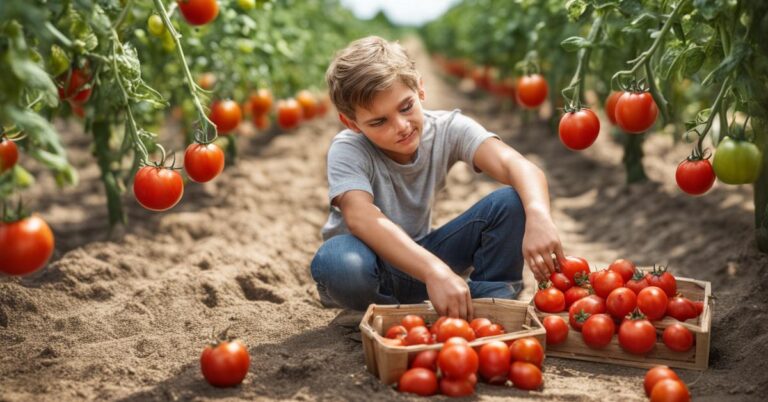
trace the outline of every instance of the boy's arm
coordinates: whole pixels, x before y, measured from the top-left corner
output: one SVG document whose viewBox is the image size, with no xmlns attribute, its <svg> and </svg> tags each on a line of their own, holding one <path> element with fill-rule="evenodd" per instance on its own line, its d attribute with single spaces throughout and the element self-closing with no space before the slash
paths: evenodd
<svg viewBox="0 0 768 402">
<path fill-rule="evenodd" d="M 411 239 L 409 235 L 382 213 L 373 203 L 373 197 L 365 191 L 351 190 L 335 198 L 334 203 L 340 207 L 346 224 L 351 233 L 360 239 L 380 257 L 407 274 L 425 283 L 430 300 L 438 314 L 452 317 L 471 318 L 473 313 L 470 291 L 465 280 L 453 272 L 444 262 Z"/>
<path fill-rule="evenodd" d="M 509 185 L 516 189 L 522 201 L 526 215 L 526 225 L 523 243 L 523 255 L 538 281 L 545 280 L 555 271 L 555 263 L 551 255 L 555 254 L 558 260 L 564 259 L 564 254 L 560 240 L 550 214 L 550 202 L 547 181 L 543 171 L 515 150 L 496 138 L 489 138 L 480 145 L 474 155 L 473 161 L 475 166 L 499 182 Z"/>
</svg>

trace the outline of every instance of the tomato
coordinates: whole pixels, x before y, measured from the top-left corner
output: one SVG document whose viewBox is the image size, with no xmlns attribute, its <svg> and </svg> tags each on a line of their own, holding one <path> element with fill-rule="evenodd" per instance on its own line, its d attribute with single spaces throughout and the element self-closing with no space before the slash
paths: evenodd
<svg viewBox="0 0 768 402">
<path fill-rule="evenodd" d="M 88 100 L 92 92 L 90 81 L 91 81 L 91 76 L 87 65 L 83 68 L 73 68 L 69 73 L 65 73 L 59 76 L 60 86 L 58 89 L 59 95 L 61 100 L 67 100 L 78 103 L 83 103 Z"/>
<path fill-rule="evenodd" d="M 410 314 L 405 316 L 401 319 L 401 324 L 407 331 L 414 327 L 421 326 L 426 326 L 423 318 L 417 315 Z"/>
<path fill-rule="evenodd" d="M 443 342 L 454 336 L 463 338 L 469 341 L 475 340 L 475 336 L 474 332 L 465 320 L 457 318 L 448 318 L 442 322 L 437 332 L 437 342 Z"/>
<path fill-rule="evenodd" d="M 155 211 L 164 211 L 173 207 L 179 202 L 183 194 L 183 179 L 179 173 L 169 168 L 150 166 L 145 166 L 140 168 L 134 177 L 133 189 L 135 198 L 144 208 Z"/>
<path fill-rule="evenodd" d="M 632 279 L 634 274 L 637 269 L 636 265 L 632 261 L 625 259 L 618 259 L 609 265 L 608 269 L 612 271 L 618 272 L 622 277 L 622 278 L 625 283 Z"/>
<path fill-rule="evenodd" d="M 179 10 L 187 22 L 191 25 L 203 25 L 212 21 L 217 17 L 219 10 L 218 4 L 216 0 L 177 0 Z"/>
<path fill-rule="evenodd" d="M 253 118 L 253 124 L 260 130 L 265 130 L 269 128 L 270 126 L 270 120 L 268 115 L 267 114 L 263 114 L 261 115 L 255 115 Z"/>
<path fill-rule="evenodd" d="M 669 297 L 674 297 L 677 292 L 676 280 L 673 275 L 666 271 L 666 268 L 658 268 L 654 267 L 654 270 L 647 275 L 647 279 L 649 286 L 655 286 L 661 288 L 665 293 Z"/>
<path fill-rule="evenodd" d="M 714 184 L 716 176 L 710 161 L 706 159 L 693 160 L 685 159 L 678 165 L 675 176 L 678 187 L 683 191 L 691 195 L 700 195 L 706 193 Z"/>
<path fill-rule="evenodd" d="M 589 109 L 584 108 L 575 112 L 565 113 L 561 119 L 559 125 L 559 136 L 562 143 L 568 148 L 572 150 L 581 150 L 585 149 L 594 143 L 598 136 L 600 129 L 600 123 L 598 117 Z"/>
<path fill-rule="evenodd" d="M 511 359 L 514 361 L 519 361 L 531 363 L 541 368 L 544 357 L 544 350 L 540 343 L 536 338 L 529 337 L 515 340 L 509 347 L 511 355 Z"/>
<path fill-rule="evenodd" d="M 568 325 L 562 317 L 555 315 L 545 316 L 543 320 L 543 324 L 546 330 L 546 341 L 547 345 L 554 345 L 562 343 L 567 339 L 569 331 Z"/>
<path fill-rule="evenodd" d="M 703 301 L 695 301 L 693 302 L 692 302 L 695 308 L 695 314 L 696 314 L 693 318 L 700 316 L 702 313 L 704 308 L 704 304 Z"/>
<path fill-rule="evenodd" d="M 627 315 L 634 311 L 637 306 L 637 295 L 630 289 L 623 286 L 612 291 L 606 299 L 606 311 L 613 317 L 617 319 L 622 319 Z"/>
<path fill-rule="evenodd" d="M 478 370 L 479 364 L 479 358 L 475 350 L 467 345 L 451 345 L 440 350 L 438 357 L 438 366 L 441 372 L 446 378 L 457 379 L 464 379 Z"/>
<path fill-rule="evenodd" d="M 487 325 L 491 325 L 492 323 L 489 319 L 485 318 L 474 318 L 470 323 L 470 327 L 476 332 L 482 327 Z"/>
<path fill-rule="evenodd" d="M 216 84 L 217 78 L 215 74 L 210 72 L 205 72 L 198 77 L 197 82 L 199 86 L 203 89 L 208 90 L 212 90 L 215 84 Z"/>
<path fill-rule="evenodd" d="M 331 103 L 330 98 L 327 94 L 323 94 L 325 95 L 322 95 L 318 102 L 317 111 L 317 116 L 323 116 L 328 112 L 330 103 Z"/>
<path fill-rule="evenodd" d="M 617 123 L 615 113 L 616 104 L 619 98 L 623 93 L 618 91 L 612 91 L 608 97 L 605 103 L 605 112 L 611 123 L 615 125 Z"/>
<path fill-rule="evenodd" d="M 613 320 L 608 314 L 596 314 L 590 316 L 584 323 L 581 331 L 583 339 L 586 345 L 592 348 L 599 349 L 607 346 L 610 342 L 615 332 L 615 325 Z"/>
<path fill-rule="evenodd" d="M 527 108 L 535 108 L 541 105 L 546 99 L 548 92 L 548 84 L 542 75 L 538 74 L 534 74 L 521 77 L 517 80 L 517 86 L 516 98 L 519 104 Z"/>
<path fill-rule="evenodd" d="M 671 379 L 680 380 L 676 373 L 667 366 L 661 366 L 657 366 L 649 369 L 644 378 L 644 387 L 646 395 L 650 396 L 653 388 L 658 382 L 664 379 Z"/>
<path fill-rule="evenodd" d="M 649 92 L 640 92 L 636 93 L 630 92 L 624 92 L 620 98 L 616 101 L 615 114 L 617 123 L 622 130 L 629 133 L 638 134 L 646 131 L 653 126 L 657 117 L 658 109 L 652 96 Z"/>
<path fill-rule="evenodd" d="M 415 345 L 425 344 L 429 344 L 433 343 L 433 339 L 428 329 L 424 326 L 416 326 L 407 331 L 409 332 L 404 339 L 404 343 L 406 346 Z"/>
<path fill-rule="evenodd" d="M 460 397 L 472 395 L 475 389 L 476 379 L 475 382 L 470 378 L 455 379 L 443 378 L 440 381 L 440 390 L 442 394 L 452 397 Z"/>
<path fill-rule="evenodd" d="M 541 387 L 543 380 L 541 370 L 536 366 L 530 363 L 518 361 L 514 361 L 511 365 L 509 375 L 509 380 L 512 381 L 513 385 L 517 388 L 525 390 L 534 390 Z"/>
<path fill-rule="evenodd" d="M 684 352 L 688 350 L 692 347 L 694 340 L 693 335 L 689 329 L 680 324 L 672 324 L 663 331 L 662 339 L 665 345 L 671 350 L 679 352 Z"/>
<path fill-rule="evenodd" d="M 560 312 L 565 310 L 565 298 L 563 292 L 554 287 L 549 287 L 538 290 L 534 296 L 534 301 L 536 308 L 543 312 L 552 313 Z"/>
<path fill-rule="evenodd" d="M 148 31 L 153 35 L 157 37 L 162 36 L 165 30 L 164 24 L 161 17 L 157 14 L 153 14 L 148 18 L 147 23 Z"/>
<path fill-rule="evenodd" d="M 18 159 L 18 148 L 14 142 L 4 137 L 0 137 L 0 174 L 1 174 L 13 167 L 17 163 Z"/>
<path fill-rule="evenodd" d="M 0 270 L 3 274 L 20 276 L 30 274 L 44 267 L 53 253 L 54 245 L 54 235 L 47 223 L 40 216 L 33 215 L 13 222 L 0 222 Z"/>
<path fill-rule="evenodd" d="M 490 324 L 492 325 L 487 325 L 479 328 L 476 332 L 476 337 L 479 338 L 500 335 L 505 333 L 504 327 L 499 324 Z"/>
<path fill-rule="evenodd" d="M 184 168 L 191 180 L 201 183 L 209 181 L 218 176 L 224 170 L 224 152 L 216 145 L 212 143 L 208 144 L 193 143 L 188 146 L 185 152 L 184 161 Z"/>
<path fill-rule="evenodd" d="M 588 262 L 584 258 L 570 256 L 566 256 L 564 260 L 558 260 L 561 272 L 565 274 L 572 283 L 577 283 L 576 277 L 583 275 L 588 275 L 590 271 Z"/>
<path fill-rule="evenodd" d="M 656 330 L 652 324 L 647 319 L 641 318 L 637 317 L 632 317 L 624 320 L 620 326 L 618 335 L 619 345 L 628 353 L 639 355 L 644 355 L 648 353 L 655 347 L 656 341 Z"/>
<path fill-rule="evenodd" d="M 570 288 L 565 292 L 566 308 L 569 308 L 572 304 L 578 300 L 586 297 L 591 294 L 590 289 L 592 288 L 587 288 L 579 286 L 574 286 Z"/>
<path fill-rule="evenodd" d="M 278 101 L 277 106 L 277 120 L 278 126 L 284 130 L 292 129 L 298 126 L 302 118 L 302 110 L 298 102 L 292 98 Z"/>
<path fill-rule="evenodd" d="M 595 295 L 591 295 L 575 301 L 569 309 L 569 324 L 577 331 L 581 331 L 583 323 L 588 317 L 587 315 L 602 314 L 606 312 L 606 307 L 604 299 Z"/>
<path fill-rule="evenodd" d="M 683 382 L 679 380 L 667 379 L 663 379 L 656 384 L 653 388 L 650 397 L 652 402 L 685 402 L 690 401 L 690 395 L 689 391 Z"/>
<path fill-rule="evenodd" d="M 318 103 L 316 97 L 312 93 L 307 90 L 301 90 L 296 96 L 296 100 L 302 108 L 303 118 L 307 120 L 311 119 L 317 115 L 317 105 Z"/>
<path fill-rule="evenodd" d="M 641 313 L 647 316 L 648 320 L 658 320 L 664 317 L 669 299 L 662 289 L 655 286 L 650 286 L 643 289 L 638 293 L 637 300 L 637 306 Z"/>
<path fill-rule="evenodd" d="M 479 370 L 481 377 L 491 384 L 502 384 L 506 382 L 511 362 L 511 353 L 509 347 L 503 341 L 492 341 L 480 347 L 479 358 Z"/>
<path fill-rule="evenodd" d="M 597 272 L 593 285 L 593 289 L 598 296 L 605 298 L 614 290 L 624 286 L 624 281 L 621 274 L 612 270 L 604 270 Z"/>
<path fill-rule="evenodd" d="M 625 287 L 630 289 L 637 294 L 643 289 L 649 286 L 648 280 L 646 275 L 640 270 L 636 270 L 631 280 L 630 280 L 625 283 Z"/>
<path fill-rule="evenodd" d="M 387 338 L 394 339 L 399 338 L 403 339 L 404 338 L 408 335 L 408 331 L 404 326 L 400 325 L 392 325 L 386 332 L 385 337 Z"/>
<path fill-rule="evenodd" d="M 246 11 L 254 9 L 256 6 L 256 0 L 237 0 L 238 6 L 242 9 Z"/>
<path fill-rule="evenodd" d="M 225 341 L 213 346 L 207 346 L 204 350 L 201 356 L 200 361 L 202 373 L 207 382 L 216 387 L 231 387 L 240 384 L 248 372 L 250 361 L 249 352 L 243 343 L 238 340 L 230 342 Z"/>
<path fill-rule="evenodd" d="M 435 335 L 437 335 L 439 329 L 442 324 L 449 317 L 445 316 L 441 316 L 432 324 L 430 328 L 430 332 Z"/>
<path fill-rule="evenodd" d="M 433 372 L 437 370 L 437 364 L 438 350 L 425 350 L 418 353 L 413 359 L 410 364 L 410 368 L 416 368 L 418 367 L 427 369 L 433 371 Z"/>
<path fill-rule="evenodd" d="M 469 342 L 465 339 L 457 336 L 458 337 L 452 337 L 447 340 L 443 343 L 443 347 L 445 348 L 451 346 L 460 345 L 467 346 Z"/>
<path fill-rule="evenodd" d="M 239 104 L 232 100 L 226 99 L 228 100 L 219 100 L 214 102 L 211 107 L 211 111 L 209 117 L 212 122 L 216 125 L 218 132 L 223 134 L 232 131 L 237 127 L 242 119 L 242 113 Z"/>
<path fill-rule="evenodd" d="M 719 180 L 727 184 L 746 184 L 755 182 L 760 175 L 762 162 L 762 153 L 756 145 L 747 141 L 736 140 L 726 136 L 718 145 L 713 160 L 713 168 L 716 175 Z"/>
<path fill-rule="evenodd" d="M 273 104 L 273 97 L 270 89 L 262 88 L 257 91 L 251 94 L 249 98 L 251 103 L 251 111 L 254 116 L 265 115 L 270 111 Z"/>
<path fill-rule="evenodd" d="M 666 314 L 680 321 L 685 321 L 691 318 L 694 318 L 698 316 L 696 307 L 692 301 L 682 296 L 676 296 L 669 299 L 667 307 Z"/>
<path fill-rule="evenodd" d="M 422 396 L 429 396 L 433 395 L 437 392 L 438 386 L 437 377 L 434 371 L 425 368 L 418 367 L 407 370 L 401 377 L 398 382 L 398 392 L 413 393 Z"/>
<path fill-rule="evenodd" d="M 554 287 L 562 291 L 562 292 L 566 292 L 572 285 L 571 281 L 566 275 L 561 272 L 556 272 L 551 274 L 549 279 L 552 283 Z"/>
</svg>

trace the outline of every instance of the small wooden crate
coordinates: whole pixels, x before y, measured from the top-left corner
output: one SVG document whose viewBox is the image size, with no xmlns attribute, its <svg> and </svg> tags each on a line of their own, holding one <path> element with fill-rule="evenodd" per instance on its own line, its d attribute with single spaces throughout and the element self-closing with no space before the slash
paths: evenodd
<svg viewBox="0 0 768 402">
<path fill-rule="evenodd" d="M 441 349 L 444 344 L 438 343 L 429 345 L 393 346 L 385 344 L 383 335 L 389 327 L 400 322 L 403 317 L 409 314 L 421 315 L 428 324 L 437 320 L 438 316 L 430 303 L 406 305 L 370 305 L 359 326 L 361 330 L 367 369 L 387 385 L 397 382 L 402 374 L 408 369 L 409 358 L 424 350 Z M 545 348 L 546 332 L 531 306 L 527 303 L 513 300 L 495 299 L 474 299 L 473 304 L 474 316 L 487 318 L 503 326 L 507 332 L 505 334 L 477 339 L 469 343 L 473 348 L 495 340 L 508 341 L 526 337 L 536 337 Z"/>
<path fill-rule="evenodd" d="M 696 318 L 681 322 L 671 317 L 666 317 L 658 321 L 651 321 L 657 330 L 657 344 L 651 352 L 644 356 L 633 355 L 624 351 L 618 343 L 618 335 L 614 336 L 610 343 L 604 349 L 592 349 L 584 343 L 581 333 L 574 330 L 569 326 L 570 331 L 566 341 L 556 345 L 548 345 L 548 355 L 557 357 L 606 363 L 645 368 L 649 368 L 658 365 L 665 365 L 678 368 L 705 370 L 708 366 L 710 347 L 710 337 L 712 310 L 711 303 L 711 283 L 688 278 L 676 277 L 678 292 L 693 301 L 703 301 L 703 312 Z M 691 331 L 694 336 L 694 346 L 686 352 L 675 352 L 666 347 L 661 338 L 664 329 L 675 323 L 680 323 Z M 537 316 L 541 319 L 549 315 L 558 315 L 562 317 L 568 322 L 568 311 L 555 314 L 546 313 L 536 310 Z"/>
</svg>

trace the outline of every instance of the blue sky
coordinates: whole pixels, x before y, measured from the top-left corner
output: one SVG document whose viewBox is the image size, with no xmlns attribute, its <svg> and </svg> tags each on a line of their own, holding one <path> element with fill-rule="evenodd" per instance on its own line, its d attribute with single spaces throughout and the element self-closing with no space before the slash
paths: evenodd
<svg viewBox="0 0 768 402">
<path fill-rule="evenodd" d="M 458 3 L 458 0 L 341 0 L 342 5 L 353 11 L 354 14 L 360 18 L 367 19 L 373 16 L 382 8 L 389 19 L 398 24 L 405 25 L 419 25 L 429 21 L 435 19 L 444 13 L 452 5 Z"/>
</svg>

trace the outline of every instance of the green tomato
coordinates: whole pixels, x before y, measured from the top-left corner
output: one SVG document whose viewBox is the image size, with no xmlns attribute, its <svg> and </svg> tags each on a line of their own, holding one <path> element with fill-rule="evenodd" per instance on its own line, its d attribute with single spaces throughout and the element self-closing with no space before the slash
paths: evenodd
<svg viewBox="0 0 768 402">
<path fill-rule="evenodd" d="M 175 43 L 174 39 L 172 35 L 169 31 L 166 30 L 163 35 L 162 38 L 162 47 L 167 51 L 173 51 L 175 48 Z"/>
<path fill-rule="evenodd" d="M 66 52 L 62 48 L 57 45 L 51 45 L 51 52 L 50 57 L 48 60 L 48 71 L 54 76 L 58 76 L 62 74 L 68 70 L 70 65 L 70 60 Z"/>
<path fill-rule="evenodd" d="M 746 184 L 755 182 L 761 173 L 762 154 L 756 145 L 750 142 L 746 141 L 735 140 L 730 137 L 725 137 L 716 148 L 716 152 L 713 161 L 713 168 L 718 179 L 727 184 Z"/>
<path fill-rule="evenodd" d="M 256 0 L 238 0 L 238 4 L 240 8 L 247 11 L 250 10 L 254 9 L 256 5 Z"/>
<path fill-rule="evenodd" d="M 148 19 L 147 24 L 149 32 L 153 35 L 158 37 L 162 36 L 165 31 L 165 28 L 161 17 L 156 14 L 152 14 Z"/>
</svg>

